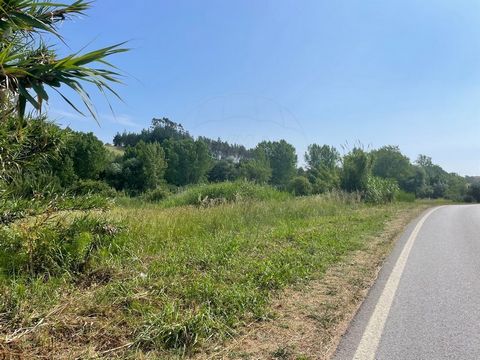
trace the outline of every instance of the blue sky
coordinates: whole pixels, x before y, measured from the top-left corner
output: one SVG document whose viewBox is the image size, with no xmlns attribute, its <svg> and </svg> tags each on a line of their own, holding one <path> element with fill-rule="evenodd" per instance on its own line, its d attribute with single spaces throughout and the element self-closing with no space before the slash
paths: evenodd
<svg viewBox="0 0 480 360">
<path fill-rule="evenodd" d="M 142 0 L 127 2 L 115 0 L 100 0 L 95 3 L 87 16 L 62 24 L 61 31 L 73 51 L 88 45 L 92 49 L 127 40 L 132 51 L 111 60 L 125 73 L 125 85 L 116 87 L 126 103 L 111 100 L 115 110 L 114 117 L 102 95 L 93 95 L 100 117 L 100 127 L 90 118 L 80 118 L 59 99 L 50 99 L 49 114 L 59 122 L 77 129 L 93 131 L 104 141 L 110 141 L 117 131 L 136 131 L 148 126 L 152 117 L 167 117 L 182 124 L 194 135 L 216 137 L 251 146 L 264 139 L 273 140 L 283 138 L 295 145 L 300 159 L 309 143 L 351 147 L 358 141 L 366 147 L 378 147 L 385 144 L 399 145 L 403 152 L 413 159 L 420 153 L 429 155 L 446 170 L 463 174 L 480 174 L 480 2 L 473 0 L 391 0 L 387 1 L 329 0 L 238 0 L 170 1 Z"/>
</svg>

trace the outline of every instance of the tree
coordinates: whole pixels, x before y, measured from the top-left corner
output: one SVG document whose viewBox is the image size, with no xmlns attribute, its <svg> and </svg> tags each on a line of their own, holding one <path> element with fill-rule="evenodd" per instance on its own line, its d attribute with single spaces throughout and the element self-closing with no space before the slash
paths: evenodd
<svg viewBox="0 0 480 360">
<path fill-rule="evenodd" d="M 416 162 L 417 165 L 423 168 L 428 168 L 433 166 L 432 159 L 432 158 L 425 155 L 420 154 L 417 159 Z"/>
<path fill-rule="evenodd" d="M 93 51 L 82 55 L 77 53 L 60 58 L 52 46 L 45 44 L 45 33 L 64 42 L 58 31 L 58 24 L 72 16 L 82 14 L 90 7 L 90 3 L 84 0 L 78 0 L 68 5 L 46 1 L 42 2 L 35 0 L 10 0 L 1 2 L 0 11 L 0 97 L 3 121 L 11 113 L 16 113 L 20 119 L 24 117 L 27 103 L 31 104 L 36 110 L 41 111 L 43 101 L 49 101 L 48 88 L 54 90 L 75 110 L 83 114 L 61 91 L 62 86 L 68 87 L 78 94 L 92 117 L 97 118 L 95 110 L 88 94 L 83 87 L 82 82 L 93 84 L 102 92 L 109 92 L 118 96 L 112 88 L 111 83 L 119 82 L 119 75 L 106 60 L 111 55 L 126 51 L 120 44 Z"/>
<path fill-rule="evenodd" d="M 421 195 L 422 197 L 441 198 L 445 196 L 448 189 L 449 174 L 439 166 L 433 163 L 431 157 L 423 155 L 419 155 L 416 162 L 418 166 L 422 168 L 425 173 L 425 186 L 424 191 Z"/>
<path fill-rule="evenodd" d="M 66 140 L 63 145 L 59 156 L 50 160 L 44 169 L 48 169 L 55 176 L 59 179 L 60 183 L 63 187 L 68 187 L 78 180 L 98 180 L 103 173 L 107 165 L 107 151 L 102 142 L 92 133 L 75 132 L 69 129 L 64 130 Z"/>
<path fill-rule="evenodd" d="M 448 176 L 447 185 L 447 189 L 444 195 L 447 199 L 450 199 L 456 201 L 462 201 L 467 193 L 468 187 L 467 180 L 463 177 L 459 175 L 451 172 Z"/>
<path fill-rule="evenodd" d="M 310 195 L 312 192 L 312 187 L 309 181 L 306 177 L 302 176 L 295 176 L 291 181 L 289 185 L 289 191 L 296 196 L 303 196 Z"/>
<path fill-rule="evenodd" d="M 343 165 L 341 173 L 341 187 L 348 192 L 358 191 L 364 192 L 367 188 L 368 178 L 371 172 L 371 159 L 368 154 L 362 149 L 358 148 L 354 148 L 351 152 L 345 155 L 343 159 Z"/>
<path fill-rule="evenodd" d="M 0 212 L 4 211 L 7 213 L 11 211 L 16 212 L 9 204 L 5 205 L 8 196 L 17 198 L 26 197 L 30 200 L 35 192 L 45 194 L 57 189 L 59 181 L 52 176 L 50 169 L 50 162 L 54 159 L 59 159 L 66 141 L 66 132 L 43 118 L 32 119 L 28 121 L 21 121 L 13 117 L 8 117 L 0 122 Z M 7 208 L 2 208 L 3 204 Z M 0 214 L 0 224 L 2 218 Z"/>
<path fill-rule="evenodd" d="M 147 190 L 154 189 L 160 185 L 164 180 L 164 175 L 166 167 L 165 154 L 161 146 L 157 143 L 146 143 L 141 141 L 134 147 L 127 148 L 123 158 L 122 175 L 124 182 L 124 187 L 135 192 L 143 192 Z"/>
<path fill-rule="evenodd" d="M 107 156 L 107 151 L 105 148 L 103 143 L 91 132 L 87 133 L 79 132 L 72 132 L 72 135 L 67 144 L 68 149 L 72 160 L 75 173 L 80 179 L 91 179 L 95 180 L 99 178 L 100 173 L 105 169 Z"/>
<path fill-rule="evenodd" d="M 339 186 L 339 182 L 338 165 L 340 161 L 340 154 L 333 146 L 312 144 L 308 148 L 307 152 L 305 154 L 305 159 L 308 167 L 307 176 L 312 186 L 314 193 L 322 193 L 333 190 Z"/>
<path fill-rule="evenodd" d="M 231 181 L 236 179 L 238 175 L 238 172 L 233 162 L 228 160 L 222 160 L 216 161 L 211 169 L 208 174 L 208 181 L 212 182 L 216 182 Z"/>
<path fill-rule="evenodd" d="M 169 183 L 179 186 L 198 183 L 206 179 L 207 174 L 210 169 L 212 162 L 207 146 L 204 142 L 199 140 L 195 141 L 191 139 L 182 139 L 180 140 L 170 139 L 164 142 L 164 147 L 168 166 L 166 172 L 166 178 Z"/>
<path fill-rule="evenodd" d="M 430 157 L 420 154 L 416 162 L 418 167 L 425 173 L 425 185 L 422 192 L 419 195 L 423 197 L 440 198 L 445 198 L 459 201 L 463 199 L 467 193 L 468 184 L 466 179 L 454 173 L 449 173 L 439 166 L 433 163 Z"/>
<path fill-rule="evenodd" d="M 317 194 L 326 192 L 331 191 L 340 187 L 340 174 L 338 168 L 330 169 L 322 166 L 318 168 L 313 168 L 309 169 L 307 173 L 307 177 L 312 185 L 312 192 Z"/>
<path fill-rule="evenodd" d="M 402 154 L 398 146 L 384 146 L 377 150 L 372 151 L 371 155 L 373 159 L 372 172 L 373 175 L 386 179 L 395 179 L 401 188 L 402 189 L 408 191 L 409 187 L 407 185 L 408 181 L 414 176 L 414 169 L 409 160 L 406 156 Z"/>
<path fill-rule="evenodd" d="M 426 192 L 426 174 L 425 170 L 421 167 L 417 165 L 412 165 L 412 175 L 405 181 L 403 185 L 403 189 L 408 192 L 414 193 L 418 197 L 422 197 Z"/>
<path fill-rule="evenodd" d="M 58 126 L 46 121 L 44 117 L 33 119 L 30 121 L 18 121 L 18 119 L 11 117 L 7 117 L 4 121 L 0 121 L 0 180 L 8 182 L 26 172 L 34 172 L 48 165 L 48 160 L 60 156 L 66 140 L 65 132 L 61 130 Z"/>
<path fill-rule="evenodd" d="M 478 202 L 480 202 L 480 184 L 479 182 L 475 182 L 469 186 L 467 194 L 475 201 Z"/>
<path fill-rule="evenodd" d="M 296 175 L 296 169 L 297 157 L 295 152 L 295 148 L 284 140 L 276 141 L 275 142 L 265 141 L 258 144 L 254 151 L 256 158 L 264 158 L 267 160 L 272 172 L 270 183 L 281 188 L 286 188 L 290 181 Z"/>
<path fill-rule="evenodd" d="M 340 155 L 336 148 L 332 146 L 325 145 L 321 146 L 317 144 L 310 144 L 305 155 L 305 159 L 309 169 L 319 169 L 321 168 L 334 169 L 338 166 L 340 159 Z"/>
<path fill-rule="evenodd" d="M 228 143 L 227 141 L 223 141 L 219 138 L 216 140 L 204 137 L 199 137 L 199 139 L 205 142 L 208 146 L 210 152 L 215 159 L 220 160 L 230 160 L 237 163 L 242 160 L 249 159 L 252 157 L 251 151 L 246 149 L 243 145 L 233 144 Z"/>
<path fill-rule="evenodd" d="M 188 132 L 184 130 L 182 125 L 174 122 L 165 117 L 158 119 L 153 117 L 150 129 L 144 129 L 139 133 L 130 133 L 124 132 L 121 134 L 117 133 L 113 139 L 113 144 L 116 146 L 135 146 L 138 142 L 143 141 L 149 143 L 157 142 L 162 145 L 163 145 L 166 140 L 171 139 L 177 140 L 184 139 L 192 139 Z"/>
<path fill-rule="evenodd" d="M 264 159 L 253 159 L 249 160 L 244 160 L 239 163 L 238 170 L 238 174 L 241 178 L 261 184 L 265 184 L 269 182 L 271 178 L 272 174 L 272 170 L 268 162 Z"/>
</svg>

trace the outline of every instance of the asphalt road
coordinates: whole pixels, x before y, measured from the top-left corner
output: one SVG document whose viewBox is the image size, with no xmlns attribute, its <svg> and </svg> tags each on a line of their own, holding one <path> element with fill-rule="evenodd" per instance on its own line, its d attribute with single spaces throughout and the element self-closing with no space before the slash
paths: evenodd
<svg viewBox="0 0 480 360">
<path fill-rule="evenodd" d="M 480 205 L 456 205 L 437 208 L 425 213 L 407 229 L 382 269 L 377 280 L 343 338 L 333 359 L 387 359 L 391 360 L 426 359 L 480 359 Z"/>
</svg>

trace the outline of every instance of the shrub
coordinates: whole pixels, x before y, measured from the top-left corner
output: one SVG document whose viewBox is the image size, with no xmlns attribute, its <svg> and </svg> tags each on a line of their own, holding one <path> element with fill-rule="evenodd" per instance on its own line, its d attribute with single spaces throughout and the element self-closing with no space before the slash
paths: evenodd
<svg viewBox="0 0 480 360">
<path fill-rule="evenodd" d="M 406 192 L 402 190 L 401 190 L 397 192 L 395 196 L 395 200 L 401 202 L 414 202 L 416 198 L 415 194 L 413 193 Z"/>
<path fill-rule="evenodd" d="M 34 173 L 26 172 L 18 174 L 10 180 L 9 184 L 5 184 L 6 192 L 8 197 L 21 198 L 29 198 L 41 196 L 49 196 L 54 194 L 58 194 L 62 192 L 62 188 L 58 178 L 47 172 L 39 171 Z"/>
<path fill-rule="evenodd" d="M 171 193 L 168 188 L 165 187 L 165 186 L 161 186 L 157 188 L 149 191 L 144 194 L 143 197 L 146 201 L 153 202 L 157 202 L 161 201 L 165 199 L 169 196 L 171 195 Z"/>
<path fill-rule="evenodd" d="M 265 184 L 269 182 L 271 178 L 272 174 L 272 170 L 270 166 L 266 160 L 250 159 L 240 161 L 238 168 L 238 174 L 239 178 L 261 184 Z"/>
<path fill-rule="evenodd" d="M 116 191 L 106 183 L 102 181 L 90 180 L 80 180 L 74 184 L 70 190 L 74 195 L 81 196 L 85 195 L 94 194 L 102 195 L 108 197 L 115 197 Z"/>
<path fill-rule="evenodd" d="M 211 184 L 206 184 L 189 187 L 185 190 L 166 199 L 163 203 L 164 207 L 169 207 L 189 205 L 200 206 L 214 205 L 220 203 L 233 202 L 241 200 L 255 199 L 260 200 L 278 199 L 279 200 L 288 198 L 290 194 L 279 191 L 269 186 L 264 185 L 260 185 L 245 181 L 238 181 L 236 182 L 227 182 Z"/>
<path fill-rule="evenodd" d="M 40 275 L 50 276 L 66 272 L 78 273 L 83 271 L 88 264 L 92 254 L 97 249 L 110 243 L 120 229 L 104 219 L 88 215 L 70 219 L 64 216 L 61 220 L 55 219 L 49 214 L 45 214 L 34 219 L 19 223 L 9 227 L 0 228 L 0 271 L 8 274 L 29 275 L 35 276 Z"/>
<path fill-rule="evenodd" d="M 367 203 L 380 204 L 391 202 L 395 199 L 395 195 L 400 190 L 396 181 L 391 179 L 385 179 L 373 176 L 369 176 L 367 180 L 366 189 L 364 193 L 364 198 Z"/>
<path fill-rule="evenodd" d="M 289 190 L 293 195 L 298 196 L 303 196 L 310 195 L 312 192 L 312 187 L 309 181 L 306 177 L 302 176 L 298 176 L 293 179 L 292 180 L 289 185 Z"/>
<path fill-rule="evenodd" d="M 340 188 L 340 184 L 339 171 L 336 169 L 331 169 L 324 167 L 320 167 L 318 168 L 313 168 L 309 169 L 307 173 L 309 180 L 312 185 L 312 193 L 319 194 L 328 192 Z"/>
<path fill-rule="evenodd" d="M 53 194 L 39 194 L 32 198 L 0 197 L 0 225 L 8 225 L 18 220 L 45 214 L 52 214 L 59 211 L 73 211 L 104 210 L 110 206 L 111 202 L 103 196 L 94 194 L 82 196 L 75 196 L 71 197 L 63 195 Z"/>
<path fill-rule="evenodd" d="M 474 183 L 470 185 L 467 191 L 467 195 L 472 201 L 473 202 L 480 202 L 480 183 Z"/>
<path fill-rule="evenodd" d="M 355 148 L 343 158 L 343 165 L 340 178 L 341 188 L 346 191 L 352 192 L 357 191 L 363 192 L 367 190 L 368 184 L 368 180 L 370 176 L 372 163 L 369 154 L 359 147 Z"/>
<path fill-rule="evenodd" d="M 218 160 L 213 166 L 208 173 L 208 182 L 217 182 L 232 181 L 236 179 L 238 175 L 238 172 L 233 161 L 227 160 Z"/>
</svg>

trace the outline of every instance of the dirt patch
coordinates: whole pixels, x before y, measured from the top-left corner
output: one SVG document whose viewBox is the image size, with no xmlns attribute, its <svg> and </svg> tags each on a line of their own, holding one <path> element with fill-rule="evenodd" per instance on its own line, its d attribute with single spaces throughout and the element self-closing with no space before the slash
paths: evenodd
<svg viewBox="0 0 480 360">
<path fill-rule="evenodd" d="M 279 297 L 273 301 L 274 319 L 266 322 L 254 323 L 240 331 L 239 335 L 209 351 L 197 355 L 196 359 L 325 359 L 329 359 L 333 354 L 342 336 L 376 278 L 384 260 L 389 253 L 396 239 L 408 223 L 428 207 L 424 206 L 414 209 L 402 210 L 395 218 L 387 224 L 383 233 L 377 236 L 366 239 L 366 245 L 363 249 L 352 253 L 343 260 L 330 268 L 321 279 L 312 281 L 303 286 L 287 290 Z"/>
</svg>

